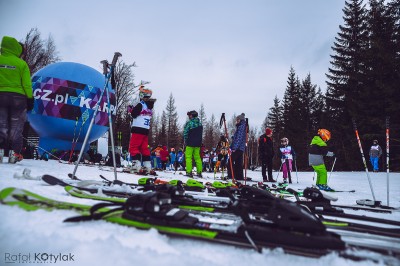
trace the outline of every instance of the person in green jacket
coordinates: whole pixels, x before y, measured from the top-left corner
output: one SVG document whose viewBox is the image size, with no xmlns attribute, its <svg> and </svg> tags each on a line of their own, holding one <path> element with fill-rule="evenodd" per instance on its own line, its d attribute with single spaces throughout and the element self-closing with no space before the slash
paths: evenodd
<svg viewBox="0 0 400 266">
<path fill-rule="evenodd" d="M 30 71 L 26 62 L 20 58 L 23 53 L 23 45 L 14 38 L 8 36 L 4 36 L 1 43 L 0 66 L 0 159 L 0 163 L 2 163 L 5 150 L 9 149 L 9 163 L 15 163 L 23 159 L 21 153 L 23 146 L 23 140 L 22 133 L 24 124 L 26 120 L 26 112 L 33 109 L 34 103 Z"/>
<path fill-rule="evenodd" d="M 197 176 L 202 178 L 202 162 L 200 154 L 200 150 L 202 142 L 202 137 L 203 127 L 196 111 L 190 111 L 187 113 L 189 120 L 184 126 L 184 136 L 185 148 L 186 172 L 186 176 L 193 177 L 192 170 L 192 158 L 194 158 L 196 166 Z"/>
<path fill-rule="evenodd" d="M 334 191 L 327 184 L 327 171 L 324 162 L 324 156 L 328 156 L 333 157 L 334 153 L 328 150 L 328 146 L 326 142 L 330 140 L 332 134 L 326 129 L 318 129 L 318 136 L 314 136 L 311 142 L 309 150 L 309 165 L 313 167 L 314 171 L 317 173 L 317 177 L 316 186 L 321 190 L 330 191 Z"/>
</svg>

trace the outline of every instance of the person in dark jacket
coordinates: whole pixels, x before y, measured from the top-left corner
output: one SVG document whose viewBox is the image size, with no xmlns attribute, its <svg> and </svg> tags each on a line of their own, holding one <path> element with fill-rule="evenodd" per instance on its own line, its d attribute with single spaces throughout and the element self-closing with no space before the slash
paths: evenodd
<svg viewBox="0 0 400 266">
<path fill-rule="evenodd" d="M 191 111 L 187 112 L 189 120 L 184 126 L 184 136 L 185 148 L 186 170 L 186 175 L 193 178 L 192 169 L 192 158 L 194 158 L 196 166 L 197 176 L 202 178 L 202 162 L 200 154 L 200 151 L 202 143 L 202 137 L 203 127 L 196 111 Z"/>
<path fill-rule="evenodd" d="M 245 114 L 243 113 L 236 117 L 236 130 L 234 134 L 230 148 L 231 148 L 231 155 L 229 159 L 230 161 L 228 167 L 228 178 L 232 179 L 232 171 L 233 169 L 233 178 L 236 180 L 244 180 L 243 169 L 243 155 L 245 151 L 246 141 L 246 132 L 247 128 L 245 118 Z M 231 168 L 232 164 L 232 170 Z"/>
<path fill-rule="evenodd" d="M 314 136 L 311 142 L 309 149 L 309 165 L 313 167 L 314 171 L 318 174 L 317 175 L 316 185 L 320 190 L 331 191 L 333 190 L 327 185 L 327 172 L 326 167 L 324 161 L 324 156 L 333 157 L 334 153 L 330 151 L 326 142 L 331 139 L 331 133 L 326 129 L 318 129 L 318 136 Z"/>
<path fill-rule="evenodd" d="M 0 67 L 0 163 L 2 163 L 5 150 L 9 148 L 9 163 L 15 163 L 22 160 L 23 136 L 22 137 L 23 128 L 26 118 L 26 112 L 32 110 L 34 106 L 34 101 L 33 94 L 30 71 L 26 62 L 20 58 L 23 53 L 23 45 L 14 38 L 6 36 L 3 36 L 1 44 Z"/>
<path fill-rule="evenodd" d="M 265 134 L 264 134 L 259 137 L 258 144 L 259 159 L 261 163 L 262 167 L 262 172 L 263 182 L 277 182 L 273 179 L 272 170 L 274 153 L 272 136 L 273 132 L 272 129 L 271 129 L 267 127 L 265 130 Z M 267 172 L 268 170 L 268 174 L 267 176 Z"/>
</svg>

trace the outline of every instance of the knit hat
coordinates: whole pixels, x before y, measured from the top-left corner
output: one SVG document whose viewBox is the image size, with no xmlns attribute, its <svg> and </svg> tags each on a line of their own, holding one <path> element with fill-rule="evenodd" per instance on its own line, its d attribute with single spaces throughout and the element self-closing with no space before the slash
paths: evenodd
<svg viewBox="0 0 400 266">
<path fill-rule="evenodd" d="M 265 130 L 266 135 L 268 135 L 272 134 L 273 131 L 271 131 L 273 130 L 267 127 Z"/>
<path fill-rule="evenodd" d="M 241 121 L 245 120 L 245 115 L 243 112 L 242 114 L 236 117 L 236 119 Z"/>
</svg>

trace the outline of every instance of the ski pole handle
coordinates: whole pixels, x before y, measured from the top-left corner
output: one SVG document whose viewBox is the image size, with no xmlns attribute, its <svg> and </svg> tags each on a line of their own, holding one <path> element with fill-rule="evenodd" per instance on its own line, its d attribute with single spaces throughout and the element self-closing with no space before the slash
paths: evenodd
<svg viewBox="0 0 400 266">
<path fill-rule="evenodd" d="M 356 132 L 357 130 L 357 126 L 355 120 L 353 119 L 352 121 L 353 125 L 353 128 Z"/>
<path fill-rule="evenodd" d="M 118 52 L 115 52 L 112 62 L 112 65 L 115 66 L 117 61 L 120 56 L 122 56 L 122 54 Z"/>
<path fill-rule="evenodd" d="M 103 60 L 100 62 L 103 66 L 103 74 L 106 75 L 108 71 L 108 64 L 109 64 L 107 60 Z"/>
<path fill-rule="evenodd" d="M 222 113 L 220 120 L 220 128 L 223 124 L 224 119 L 225 121 L 225 113 Z"/>
</svg>

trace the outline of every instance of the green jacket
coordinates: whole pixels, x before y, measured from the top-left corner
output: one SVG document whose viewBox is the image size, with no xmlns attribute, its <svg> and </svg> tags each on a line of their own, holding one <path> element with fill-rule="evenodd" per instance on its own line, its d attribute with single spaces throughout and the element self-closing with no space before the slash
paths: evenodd
<svg viewBox="0 0 400 266">
<path fill-rule="evenodd" d="M 320 165 L 324 164 L 324 160 L 323 157 L 327 155 L 329 151 L 328 152 L 328 148 L 327 143 L 322 140 L 320 136 L 314 136 L 310 144 L 309 151 L 309 165 L 312 166 Z"/>
<path fill-rule="evenodd" d="M 20 58 L 19 58 L 23 51 L 23 49 L 16 39 L 12 38 L 13 37 L 4 36 L 1 43 L 0 66 L 0 92 L 9 92 L 21 94 L 27 96 L 27 98 L 32 98 L 32 87 L 30 71 L 28 66 L 26 62 Z"/>
<path fill-rule="evenodd" d="M 202 137 L 203 127 L 199 118 L 197 117 L 196 117 L 191 119 L 185 124 L 184 129 L 184 141 L 186 146 L 197 147 L 201 147 L 202 141 Z"/>
</svg>

